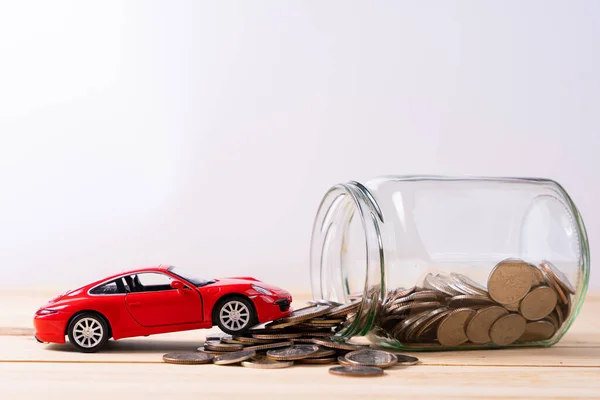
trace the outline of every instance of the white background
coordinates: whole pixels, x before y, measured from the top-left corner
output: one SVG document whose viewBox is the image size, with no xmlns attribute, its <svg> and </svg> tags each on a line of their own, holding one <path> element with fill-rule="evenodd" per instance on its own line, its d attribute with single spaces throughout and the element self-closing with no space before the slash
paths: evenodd
<svg viewBox="0 0 600 400">
<path fill-rule="evenodd" d="M 501 175 L 549 177 L 559 181 L 573 197 L 587 225 L 592 251 L 598 243 L 600 207 L 599 161 L 600 141 L 600 2 L 591 1 L 466 1 L 462 2 L 334 1 L 167 1 L 37 2 L 0 0 L 0 278 L 1 285 L 65 287 L 139 265 L 170 263 L 193 269 L 206 276 L 251 275 L 291 289 L 309 291 L 308 256 L 311 223 L 322 195 L 333 184 L 351 179 L 364 180 L 383 174 Z M 600 274 L 592 274 L 592 288 L 600 289 Z"/>
</svg>

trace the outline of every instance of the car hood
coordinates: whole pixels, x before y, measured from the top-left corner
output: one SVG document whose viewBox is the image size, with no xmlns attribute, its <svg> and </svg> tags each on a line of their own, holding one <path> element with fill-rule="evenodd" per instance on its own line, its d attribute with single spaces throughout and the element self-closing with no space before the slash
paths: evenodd
<svg viewBox="0 0 600 400">
<path fill-rule="evenodd" d="M 288 293 L 285 290 L 273 285 L 271 285 L 251 277 L 230 277 L 224 278 L 215 279 L 215 282 L 206 286 L 223 286 L 241 284 L 254 285 L 259 286 L 271 291 L 279 293 L 284 292 Z"/>
</svg>

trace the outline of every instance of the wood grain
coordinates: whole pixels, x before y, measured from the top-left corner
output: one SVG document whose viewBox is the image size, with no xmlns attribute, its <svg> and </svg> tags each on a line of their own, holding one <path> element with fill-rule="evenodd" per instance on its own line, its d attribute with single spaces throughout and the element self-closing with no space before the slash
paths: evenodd
<svg viewBox="0 0 600 400">
<path fill-rule="evenodd" d="M 411 367 L 398 367 L 388 370 L 383 378 L 355 379 L 328 375 L 328 366 L 300 366 L 282 370 L 256 370 L 235 366 L 183 366 L 162 364 L 161 354 L 177 350 L 193 350 L 202 344 L 206 334 L 214 330 L 184 332 L 111 342 L 104 353 L 83 354 L 73 351 L 69 345 L 38 344 L 30 335 L 32 313 L 43 303 L 41 295 L 20 296 L 1 304 L 15 304 L 10 310 L 0 309 L 0 399 L 42 398 L 51 399 L 87 398 L 92 399 L 109 397 L 134 399 L 195 398 L 225 398 L 262 399 L 276 397 L 291 399 L 342 398 L 346 399 L 431 398 L 479 399 L 488 397 L 499 398 L 600 398 L 600 330 L 596 318 L 600 311 L 600 295 L 589 296 L 578 318 L 562 341 L 552 348 L 529 348 L 477 351 L 409 353 L 421 358 L 421 364 Z M 3 301 L 12 295 L 3 294 Z M 307 296 L 296 296 L 297 301 Z"/>
</svg>

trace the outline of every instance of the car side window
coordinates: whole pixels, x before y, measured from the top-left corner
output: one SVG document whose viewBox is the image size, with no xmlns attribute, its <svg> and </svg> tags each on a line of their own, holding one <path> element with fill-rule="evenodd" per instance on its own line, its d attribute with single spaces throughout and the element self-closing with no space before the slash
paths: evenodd
<svg viewBox="0 0 600 400">
<path fill-rule="evenodd" d="M 176 290 L 171 287 L 171 282 L 173 279 L 165 274 L 148 272 L 149 273 L 140 273 L 135 275 L 131 275 L 130 277 L 133 284 L 133 292 L 152 292 L 170 290 Z"/>
<path fill-rule="evenodd" d="M 123 286 L 117 284 L 117 280 L 113 280 L 96 287 L 90 290 L 90 294 L 100 295 L 121 294 L 126 292 Z"/>
</svg>

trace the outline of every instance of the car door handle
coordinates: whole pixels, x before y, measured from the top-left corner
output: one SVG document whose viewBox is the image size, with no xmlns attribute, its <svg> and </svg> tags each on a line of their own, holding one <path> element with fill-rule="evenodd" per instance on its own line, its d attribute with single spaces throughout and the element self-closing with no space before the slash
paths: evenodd
<svg viewBox="0 0 600 400">
<path fill-rule="evenodd" d="M 133 302 L 128 304 L 130 305 L 128 306 L 133 307 L 137 307 L 141 306 L 141 303 L 139 302 Z"/>
</svg>

